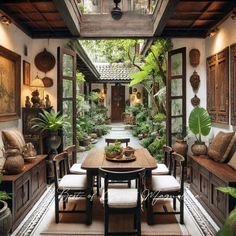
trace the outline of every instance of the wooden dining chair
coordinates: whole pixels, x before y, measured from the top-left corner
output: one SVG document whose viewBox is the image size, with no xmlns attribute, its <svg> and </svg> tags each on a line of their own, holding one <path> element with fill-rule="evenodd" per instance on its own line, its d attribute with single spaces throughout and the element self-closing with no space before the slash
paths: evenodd
<svg viewBox="0 0 236 236">
<path fill-rule="evenodd" d="M 108 146 L 110 146 L 108 145 L 116 142 L 120 142 L 122 145 L 124 143 L 126 146 L 127 148 L 129 141 L 130 143 L 130 138 L 106 138 L 105 141 L 107 145 Z"/>
<path fill-rule="evenodd" d="M 87 179 L 86 175 L 70 174 L 67 173 L 67 169 L 69 169 L 65 166 L 67 165 L 68 153 L 66 152 L 62 152 L 62 153 L 55 155 L 53 159 L 54 168 L 55 196 L 55 219 L 56 223 L 59 223 L 59 214 L 62 213 L 87 213 L 87 209 L 86 208 L 81 210 L 74 210 L 75 207 L 72 208 L 72 210 L 66 209 L 67 207 L 67 201 L 68 203 L 70 197 L 86 197 L 87 191 Z M 64 176 L 60 179 L 59 177 L 61 172 L 61 168 L 63 168 L 62 174 L 64 172 Z M 61 207 L 60 205 L 60 201 L 62 200 L 63 202 Z M 88 207 L 92 207 L 89 204 Z M 87 221 L 87 216 L 86 219 Z"/>
<path fill-rule="evenodd" d="M 142 180 L 145 174 L 145 169 L 140 169 L 133 171 L 121 172 L 117 172 L 105 170 L 100 168 L 98 173 L 103 177 L 105 181 L 104 188 L 100 201 L 104 206 L 104 236 L 113 235 L 136 235 L 141 236 L 141 199 L 142 185 L 143 181 Z M 134 230 L 129 232 L 109 232 L 109 220 L 110 214 L 133 214 L 134 216 Z M 137 188 L 115 188 L 114 185 L 110 188 L 110 181 L 130 181 L 133 180 L 137 180 L 138 184 Z"/>
<path fill-rule="evenodd" d="M 180 224 L 184 224 L 184 164 L 185 158 L 181 155 L 175 152 L 171 153 L 171 160 L 173 164 L 170 175 L 166 175 L 152 176 L 152 185 L 148 192 L 147 201 L 147 218 L 148 224 L 153 224 L 153 216 L 159 214 L 159 215 L 168 214 L 180 214 Z M 173 211 L 168 211 L 167 206 L 163 206 L 163 211 L 154 211 L 154 206 L 158 198 L 173 198 Z M 177 166 L 180 167 L 180 178 L 176 179 L 176 170 Z M 178 199 L 180 203 L 180 208 L 178 212 L 176 209 L 176 199 Z"/>
<path fill-rule="evenodd" d="M 152 170 L 152 175 L 170 175 L 172 164 L 171 157 L 172 152 L 173 154 L 173 150 L 170 146 L 164 145 L 163 144 L 164 159 L 164 163 L 157 164 L 157 168 Z"/>
<path fill-rule="evenodd" d="M 67 167 L 68 167 L 67 171 L 72 174 L 77 174 L 86 175 L 86 170 L 82 169 L 81 167 L 81 163 L 77 163 L 76 156 L 77 151 L 76 149 L 76 145 L 72 145 L 67 147 L 63 150 L 68 153 L 68 160 L 67 164 L 68 163 Z"/>
</svg>

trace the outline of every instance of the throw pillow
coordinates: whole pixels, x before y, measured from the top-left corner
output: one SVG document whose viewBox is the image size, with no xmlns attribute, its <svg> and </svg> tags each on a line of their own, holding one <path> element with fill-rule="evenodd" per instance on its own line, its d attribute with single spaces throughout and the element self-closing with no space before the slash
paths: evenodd
<svg viewBox="0 0 236 236">
<path fill-rule="evenodd" d="M 16 129 L 12 129 L 8 130 L 3 130 L 2 133 L 2 137 L 5 149 L 17 149 L 21 151 L 22 151 L 22 149 L 26 143 L 25 142 L 23 135 L 20 130 Z"/>
<path fill-rule="evenodd" d="M 227 157 L 230 151 L 231 150 L 227 150 L 228 147 L 235 133 L 236 132 L 224 132 L 220 131 L 215 137 L 212 141 L 208 148 L 208 156 L 212 159 L 218 162 L 224 162 Z M 232 146 L 231 147 L 232 149 Z"/>
<path fill-rule="evenodd" d="M 228 163 L 229 166 L 236 170 L 236 151 L 233 156 L 229 162 Z"/>
</svg>

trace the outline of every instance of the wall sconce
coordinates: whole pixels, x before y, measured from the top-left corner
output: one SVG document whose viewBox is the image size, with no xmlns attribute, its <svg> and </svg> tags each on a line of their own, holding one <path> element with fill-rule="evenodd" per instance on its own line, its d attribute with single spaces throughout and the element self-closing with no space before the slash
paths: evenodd
<svg viewBox="0 0 236 236">
<path fill-rule="evenodd" d="M 11 24 L 11 21 L 7 16 L 3 15 L 1 16 L 0 17 L 0 21 L 2 24 L 9 25 Z"/>
<path fill-rule="evenodd" d="M 236 20 L 236 11 L 233 11 L 231 16 L 232 20 Z"/>
<path fill-rule="evenodd" d="M 210 32 L 208 36 L 211 37 L 215 36 L 219 30 L 220 29 L 216 28 L 214 29 Z"/>
</svg>

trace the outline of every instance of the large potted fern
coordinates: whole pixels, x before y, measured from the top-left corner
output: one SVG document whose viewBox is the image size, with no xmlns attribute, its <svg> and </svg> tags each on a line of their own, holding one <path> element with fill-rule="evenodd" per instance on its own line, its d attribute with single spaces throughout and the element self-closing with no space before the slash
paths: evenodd
<svg viewBox="0 0 236 236">
<path fill-rule="evenodd" d="M 32 129 L 35 129 L 39 131 L 44 134 L 47 138 L 47 143 L 52 154 L 56 154 L 57 152 L 57 148 L 60 146 L 61 142 L 61 138 L 58 134 L 58 131 L 62 129 L 64 127 L 69 125 L 70 124 L 66 121 L 67 117 L 66 115 L 63 115 L 58 112 L 54 112 L 52 109 L 50 112 L 43 110 L 39 115 L 39 117 L 35 118 L 32 119 Z"/>
<path fill-rule="evenodd" d="M 194 155 L 203 155 L 207 154 L 207 146 L 204 144 L 206 143 L 202 141 L 202 136 L 206 136 L 210 133 L 211 127 L 211 119 L 209 114 L 206 109 L 198 106 L 191 111 L 189 118 L 189 128 L 192 132 L 195 135 L 196 139 L 195 143 L 192 145 L 191 150 Z"/>
</svg>

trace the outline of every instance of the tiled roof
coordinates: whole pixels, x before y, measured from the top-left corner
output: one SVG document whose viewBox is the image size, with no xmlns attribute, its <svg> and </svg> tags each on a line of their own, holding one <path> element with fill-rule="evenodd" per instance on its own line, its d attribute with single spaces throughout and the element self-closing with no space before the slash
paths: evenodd
<svg viewBox="0 0 236 236">
<path fill-rule="evenodd" d="M 131 79 L 130 74 L 131 74 L 136 70 L 133 68 L 131 68 L 126 65 L 122 63 L 111 63 L 113 64 L 107 63 L 93 63 L 100 74 L 100 76 L 99 80 L 106 81 L 125 81 L 129 82 Z"/>
</svg>

